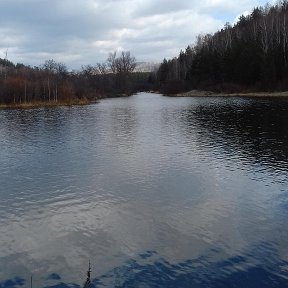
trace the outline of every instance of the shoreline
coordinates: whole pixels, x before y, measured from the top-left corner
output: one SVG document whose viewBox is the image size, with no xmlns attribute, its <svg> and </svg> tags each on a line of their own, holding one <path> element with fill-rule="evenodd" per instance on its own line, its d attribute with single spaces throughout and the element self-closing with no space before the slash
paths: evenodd
<svg viewBox="0 0 288 288">
<path fill-rule="evenodd" d="M 23 103 L 7 103 L 9 104 L 0 103 L 0 110 L 11 109 L 30 109 L 54 107 L 75 106 L 81 106 L 88 105 L 96 103 L 100 100 L 104 99 L 113 98 L 128 97 L 132 95 L 133 94 L 112 94 L 114 95 L 109 95 L 105 97 L 98 97 L 90 100 L 86 98 L 78 99 L 77 98 L 68 100 L 69 101 L 60 101 L 56 102 L 52 101 L 34 101 Z"/>
<path fill-rule="evenodd" d="M 191 91 L 180 93 L 172 94 L 167 96 L 178 97 L 288 97 L 288 91 L 278 92 L 247 92 L 229 93 L 225 92 L 221 93 L 209 91 L 201 90 L 191 90 Z"/>
<path fill-rule="evenodd" d="M 22 103 L 18 103 L 0 104 L 0 110 L 9 109 L 31 109 L 51 107 L 77 106 L 82 106 L 91 104 L 95 103 L 99 100 L 107 98 L 113 98 L 126 97 L 131 96 L 126 94 L 120 94 L 112 96 L 91 100 L 85 99 L 73 99 L 69 101 L 60 101 L 56 102 L 52 101 L 48 102 L 49 101 L 39 101 Z M 171 97 L 248 97 L 246 98 L 253 97 L 288 97 L 288 91 L 276 92 L 242 92 L 230 93 L 224 92 L 222 93 L 204 90 L 193 90 L 181 93 L 169 94 L 164 94 L 160 93 L 161 95 Z M 158 91 L 150 91 L 150 93 L 158 94 Z"/>
<path fill-rule="evenodd" d="M 4 104 L 0 104 L 0 110 L 7 109 L 32 109 L 50 107 L 72 106 L 76 106 L 79 105 L 79 106 L 92 104 L 98 101 L 95 100 L 91 101 L 86 99 L 74 99 L 70 101 L 60 101 L 56 102 L 52 101 L 48 102 L 49 101 L 40 101 L 21 103 L 14 103 Z"/>
</svg>

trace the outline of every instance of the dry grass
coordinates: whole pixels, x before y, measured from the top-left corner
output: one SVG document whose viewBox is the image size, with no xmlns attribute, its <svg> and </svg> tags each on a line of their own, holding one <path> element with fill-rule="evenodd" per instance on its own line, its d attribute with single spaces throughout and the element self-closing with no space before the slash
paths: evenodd
<svg viewBox="0 0 288 288">
<path fill-rule="evenodd" d="M 37 101 L 22 103 L 16 103 L 4 104 L 0 104 L 0 109 L 30 109 L 42 107 L 51 107 L 62 106 L 87 105 L 91 103 L 93 103 L 92 102 L 85 98 L 81 99 L 71 99 L 68 101 L 60 101 L 56 102 L 52 101 L 48 102 L 49 101 Z"/>
</svg>

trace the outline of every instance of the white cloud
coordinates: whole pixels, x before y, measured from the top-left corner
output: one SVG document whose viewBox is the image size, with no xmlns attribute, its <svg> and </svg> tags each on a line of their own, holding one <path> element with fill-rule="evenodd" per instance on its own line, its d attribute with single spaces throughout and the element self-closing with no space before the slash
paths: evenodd
<svg viewBox="0 0 288 288">
<path fill-rule="evenodd" d="M 232 23 L 232 24 L 236 24 L 239 20 L 241 16 L 248 16 L 250 13 L 250 11 L 245 11 L 237 15 Z"/>
<path fill-rule="evenodd" d="M 169 58 L 177 55 L 181 49 L 194 42 L 196 35 L 203 33 L 213 33 L 227 22 L 234 22 L 236 17 L 247 11 L 251 11 L 253 7 L 265 4 L 265 2 L 255 0 L 251 1 L 205 0 L 201 1 L 191 0 L 86 0 L 77 1 L 71 0 L 0 0 L 0 7 L 1 14 L 0 23 L 0 58 L 8 47 L 10 60 L 27 64 L 38 65 L 51 58 L 65 63 L 71 68 L 78 68 L 89 63 L 93 64 L 100 61 L 105 61 L 108 53 L 114 50 L 129 50 L 140 61 L 160 61 L 165 57 Z"/>
</svg>

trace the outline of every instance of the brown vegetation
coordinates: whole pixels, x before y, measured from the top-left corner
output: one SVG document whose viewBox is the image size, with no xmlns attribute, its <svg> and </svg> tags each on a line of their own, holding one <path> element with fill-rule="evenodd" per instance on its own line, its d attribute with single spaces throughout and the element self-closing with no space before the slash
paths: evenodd
<svg viewBox="0 0 288 288">
<path fill-rule="evenodd" d="M 0 104 L 0 109 L 30 109 L 42 107 L 50 107 L 63 106 L 86 105 L 91 104 L 92 101 L 90 101 L 86 98 L 79 99 L 75 98 L 76 99 L 70 99 L 67 101 L 50 102 L 44 101 L 36 101 L 32 102 L 18 103 Z"/>
<path fill-rule="evenodd" d="M 116 52 L 108 57 L 107 62 L 103 63 L 97 63 L 95 66 L 89 65 L 82 67 L 81 71 L 75 72 L 69 72 L 63 63 L 58 63 L 53 60 L 47 60 L 44 64 L 39 67 L 32 67 L 21 64 L 16 65 L 6 59 L 0 59 L 0 107 L 25 108 L 30 107 L 84 104 L 100 99 L 117 95 L 129 95 L 135 92 L 142 90 L 150 89 L 148 82 L 149 73 L 132 73 L 136 65 L 136 59 L 127 52 L 122 52 L 118 58 Z"/>
</svg>

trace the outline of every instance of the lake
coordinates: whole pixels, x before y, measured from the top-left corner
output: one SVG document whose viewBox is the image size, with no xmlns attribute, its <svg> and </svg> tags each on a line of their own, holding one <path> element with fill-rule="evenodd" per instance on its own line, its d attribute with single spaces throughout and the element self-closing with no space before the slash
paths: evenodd
<svg viewBox="0 0 288 288">
<path fill-rule="evenodd" d="M 140 93 L 126 98 L 105 99 L 93 105 L 34 109 L 30 110 L 0 110 L 0 288 L 30 287 L 30 277 L 33 277 L 33 287 L 81 287 L 85 281 L 89 259 L 91 263 L 91 281 L 95 287 L 263 287 L 288 287 L 288 98 L 215 98 L 211 97 L 175 98 L 148 93 Z"/>
</svg>

